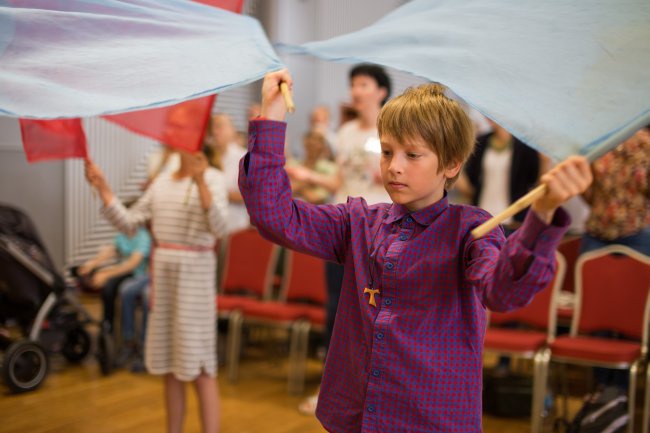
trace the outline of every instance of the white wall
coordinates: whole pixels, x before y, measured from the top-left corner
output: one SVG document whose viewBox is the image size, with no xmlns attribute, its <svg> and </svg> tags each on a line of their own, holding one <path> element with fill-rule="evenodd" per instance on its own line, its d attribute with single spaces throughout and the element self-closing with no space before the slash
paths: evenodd
<svg viewBox="0 0 650 433">
<path fill-rule="evenodd" d="M 18 120 L 12 118 L 0 117 L 0 203 L 21 209 L 32 219 L 40 235 L 55 263 L 59 267 L 63 265 L 64 259 L 64 196 L 63 192 L 64 176 L 64 162 L 49 162 L 37 164 L 28 164 L 23 151 Z"/>
</svg>

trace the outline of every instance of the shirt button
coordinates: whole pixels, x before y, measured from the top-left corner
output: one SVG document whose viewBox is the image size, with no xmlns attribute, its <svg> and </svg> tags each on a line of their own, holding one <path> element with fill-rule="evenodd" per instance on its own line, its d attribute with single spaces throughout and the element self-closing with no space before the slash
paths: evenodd
<svg viewBox="0 0 650 433">
<path fill-rule="evenodd" d="M 392 305 L 392 300 L 390 299 L 385 299 L 384 302 L 385 305 L 388 306 Z"/>
<path fill-rule="evenodd" d="M 411 218 L 410 216 L 406 218 L 406 222 L 409 223 L 413 222 L 412 216 Z"/>
<path fill-rule="evenodd" d="M 390 270 L 394 268 L 394 267 L 393 263 L 389 262 L 386 264 L 386 268 Z"/>
<path fill-rule="evenodd" d="M 385 335 L 381 332 L 379 332 L 376 334 L 376 338 L 379 340 L 382 340 L 384 336 Z"/>
<path fill-rule="evenodd" d="M 375 411 L 375 407 L 372 405 L 368 405 L 367 410 L 370 413 L 374 413 Z"/>
<path fill-rule="evenodd" d="M 407 240 L 408 237 L 406 237 L 408 236 L 403 234 L 399 236 L 399 240 L 403 241 Z"/>
<path fill-rule="evenodd" d="M 376 369 L 375 368 L 372 372 L 372 374 L 373 376 L 378 377 L 380 374 L 380 370 Z"/>
</svg>

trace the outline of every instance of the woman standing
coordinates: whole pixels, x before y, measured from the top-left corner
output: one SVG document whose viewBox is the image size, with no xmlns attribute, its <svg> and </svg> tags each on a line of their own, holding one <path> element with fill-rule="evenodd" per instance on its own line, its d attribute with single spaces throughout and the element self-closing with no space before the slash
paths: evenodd
<svg viewBox="0 0 650 433">
<path fill-rule="evenodd" d="M 168 433 L 182 432 L 185 410 L 185 382 L 194 382 L 200 405 L 203 432 L 217 432 L 219 428 L 219 400 L 217 387 L 215 281 L 216 260 L 214 249 L 216 238 L 225 232 L 228 203 L 222 174 L 218 170 L 210 168 L 204 155 L 181 152 L 181 163 L 178 171 L 160 174 L 140 199 L 127 211 L 116 198 L 98 166 L 90 161 L 86 161 L 86 179 L 98 192 L 104 205 L 102 213 L 119 231 L 130 233 L 149 220 L 156 245 L 153 255 L 151 306 L 145 346 L 145 365 L 150 373 L 164 376 Z"/>
</svg>

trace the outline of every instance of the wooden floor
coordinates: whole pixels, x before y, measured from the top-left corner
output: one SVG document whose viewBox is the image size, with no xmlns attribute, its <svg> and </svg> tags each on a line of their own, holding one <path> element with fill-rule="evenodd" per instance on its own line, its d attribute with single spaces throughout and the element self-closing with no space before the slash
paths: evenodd
<svg viewBox="0 0 650 433">
<path fill-rule="evenodd" d="M 34 392 L 11 396 L 0 383 L 0 432 L 5 433 L 111 433 L 115 432 L 158 433 L 165 432 L 162 382 L 160 378 L 144 374 L 134 374 L 124 370 L 103 377 L 93 356 L 89 356 L 81 365 L 71 365 L 56 357 L 52 359 L 53 368 L 42 387 Z M 287 364 L 283 355 L 261 356 L 250 349 L 240 368 L 240 380 L 235 385 L 227 382 L 224 369 L 220 371 L 219 385 L 221 397 L 222 433 L 320 433 L 325 432 L 315 418 L 299 414 L 296 407 L 304 397 L 289 396 L 286 390 Z M 519 433 L 528 431 L 529 419 L 499 419 L 485 416 L 483 430 L 487 433 Z M 200 432 L 197 403 L 192 389 L 188 385 L 186 432 Z M 321 371 L 321 363 L 310 360 L 306 396 L 317 388 Z M 91 310 L 97 310 L 98 305 L 92 305 Z"/>
<path fill-rule="evenodd" d="M 56 371 L 51 373 L 41 389 L 34 392 L 20 395 L 8 395 L 4 389 L 0 399 L 0 433 L 52 433 L 56 432 L 77 433 L 109 433 L 117 432 L 158 433 L 164 431 L 164 413 L 161 381 L 157 377 L 123 371 L 116 372 L 107 377 L 102 376 L 95 361 L 91 359 L 79 366 L 70 366 L 60 362 Z M 219 381 L 222 401 L 222 433 L 320 433 L 324 432 L 315 418 L 301 415 L 295 410 L 301 398 L 287 395 L 284 368 L 276 362 L 253 360 L 242 365 L 240 381 L 235 385 L 228 383 L 223 372 Z M 488 433 L 519 433 L 528 431 L 528 419 L 501 419 L 484 417 L 484 431 Z M 186 422 L 186 432 L 200 432 L 197 403 L 192 389 L 188 387 L 188 416 Z M 310 365 L 310 392 L 316 388 L 318 379 L 318 364 Z"/>
</svg>

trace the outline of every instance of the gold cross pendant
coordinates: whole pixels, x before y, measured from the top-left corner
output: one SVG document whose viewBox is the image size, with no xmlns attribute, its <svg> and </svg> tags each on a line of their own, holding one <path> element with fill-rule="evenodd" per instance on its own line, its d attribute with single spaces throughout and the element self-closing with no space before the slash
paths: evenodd
<svg viewBox="0 0 650 433">
<path fill-rule="evenodd" d="M 369 304 L 375 307 L 378 305 L 376 305 L 375 294 L 379 294 L 381 292 L 377 289 L 374 289 L 364 288 L 364 294 L 369 293 L 370 295 L 369 300 Z"/>
</svg>

